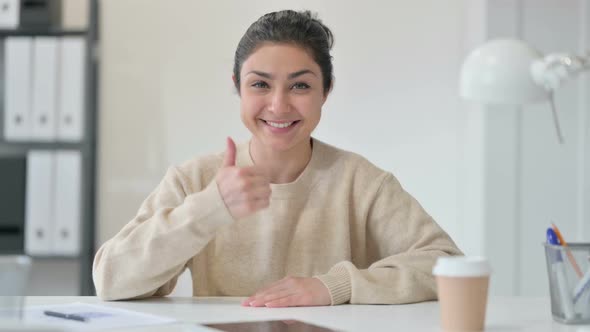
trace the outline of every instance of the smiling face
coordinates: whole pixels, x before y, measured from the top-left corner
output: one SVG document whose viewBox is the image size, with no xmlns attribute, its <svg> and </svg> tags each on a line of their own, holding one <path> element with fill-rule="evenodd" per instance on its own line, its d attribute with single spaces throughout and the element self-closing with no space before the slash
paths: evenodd
<svg viewBox="0 0 590 332">
<path fill-rule="evenodd" d="M 283 152 L 288 151 L 303 144 L 308 144 L 312 132 L 318 124 L 321 116 L 321 109 L 327 97 L 322 84 L 322 74 L 319 66 L 307 52 L 299 46 L 288 44 L 266 43 L 256 49 L 243 64 L 240 73 L 241 118 L 243 122 L 253 135 L 253 143 L 261 145 L 265 148 Z"/>
</svg>

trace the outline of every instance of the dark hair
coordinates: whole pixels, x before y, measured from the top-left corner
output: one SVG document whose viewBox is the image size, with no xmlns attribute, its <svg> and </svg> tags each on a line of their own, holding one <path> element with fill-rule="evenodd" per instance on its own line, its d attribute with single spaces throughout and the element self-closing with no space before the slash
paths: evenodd
<svg viewBox="0 0 590 332">
<path fill-rule="evenodd" d="M 284 10 L 266 14 L 260 18 L 249 27 L 239 43 L 235 52 L 234 65 L 235 86 L 240 92 L 240 70 L 245 60 L 264 42 L 287 43 L 294 44 L 303 48 L 308 51 L 314 60 L 319 66 L 322 71 L 324 94 L 327 94 L 331 86 L 333 77 L 332 57 L 329 52 L 333 45 L 334 41 L 333 35 L 329 28 L 324 25 L 316 16 L 309 11 L 303 11 L 299 12 L 291 10 Z"/>
</svg>

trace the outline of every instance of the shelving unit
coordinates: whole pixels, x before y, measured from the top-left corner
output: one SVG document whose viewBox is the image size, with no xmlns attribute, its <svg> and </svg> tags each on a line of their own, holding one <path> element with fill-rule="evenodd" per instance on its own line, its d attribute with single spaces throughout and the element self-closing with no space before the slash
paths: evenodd
<svg viewBox="0 0 590 332">
<path fill-rule="evenodd" d="M 78 150 L 82 156 L 82 169 L 80 225 L 81 249 L 79 256 L 57 256 L 37 257 L 33 256 L 32 281 L 27 295 L 94 295 L 94 290 L 91 271 L 94 253 L 96 173 L 97 126 L 98 94 L 98 58 L 97 53 L 99 37 L 98 28 L 98 0 L 90 0 L 88 28 L 84 30 L 67 30 L 51 28 L 47 29 L 35 28 L 21 28 L 13 30 L 0 29 L 0 39 L 16 36 L 53 36 L 57 37 L 70 36 L 79 36 L 84 38 L 86 50 L 85 70 L 84 117 L 84 133 L 82 139 L 78 142 L 73 143 L 61 142 L 20 142 L 6 141 L 4 133 L 4 88 L 7 83 L 1 76 L 0 123 L 0 159 L 4 156 L 21 156 L 26 157 L 29 150 Z M 11 248 L 0 247 L 0 254 L 25 254 L 24 240 L 19 248 L 17 239 Z M 13 188 L 16 193 L 23 192 L 25 188 Z"/>
</svg>

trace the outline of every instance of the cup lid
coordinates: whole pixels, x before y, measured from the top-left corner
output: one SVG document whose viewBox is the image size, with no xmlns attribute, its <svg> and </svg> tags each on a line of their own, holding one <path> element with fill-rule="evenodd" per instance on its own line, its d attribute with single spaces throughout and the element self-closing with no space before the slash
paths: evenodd
<svg viewBox="0 0 590 332">
<path fill-rule="evenodd" d="M 475 256 L 446 256 L 438 258 L 436 264 L 433 269 L 433 274 L 439 276 L 462 277 L 477 277 L 490 275 L 492 271 L 489 262 L 485 257 Z"/>
</svg>

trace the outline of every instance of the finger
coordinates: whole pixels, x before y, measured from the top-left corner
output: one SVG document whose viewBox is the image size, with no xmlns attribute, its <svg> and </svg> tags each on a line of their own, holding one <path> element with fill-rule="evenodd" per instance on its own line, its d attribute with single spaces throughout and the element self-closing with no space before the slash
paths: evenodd
<svg viewBox="0 0 590 332">
<path fill-rule="evenodd" d="M 262 189 L 266 189 L 270 190 L 270 185 L 266 179 L 262 177 L 258 176 L 244 175 L 246 173 L 242 173 L 241 177 L 235 179 L 236 182 L 239 189 L 245 192 L 255 190 Z"/>
<path fill-rule="evenodd" d="M 249 199 L 262 200 L 268 200 L 270 197 L 272 192 L 270 188 L 268 187 L 259 187 L 261 186 L 254 188 L 247 192 Z"/>
<path fill-rule="evenodd" d="M 250 176 L 249 179 L 250 180 L 261 186 L 265 186 L 270 188 L 270 182 L 267 176 L 263 175 L 260 175 L 254 174 Z"/>
<path fill-rule="evenodd" d="M 236 206 L 240 206 L 242 208 L 246 210 L 248 210 L 244 212 L 249 212 L 253 213 L 264 208 L 268 207 L 270 204 L 270 199 L 268 198 L 246 198 L 238 201 L 234 201 L 233 200 L 232 205 Z"/>
<path fill-rule="evenodd" d="M 270 186 L 270 181 L 269 177 L 259 172 L 248 167 L 242 167 L 240 168 L 234 168 L 233 173 L 236 178 L 241 180 L 250 182 L 254 181 L 262 185 Z"/>
<path fill-rule="evenodd" d="M 249 172 L 251 174 L 261 176 L 267 179 L 268 179 L 268 177 L 265 172 L 261 167 L 257 166 L 251 166 L 247 167 L 243 167 L 242 169 Z"/>
<path fill-rule="evenodd" d="M 271 308 L 290 307 L 295 306 L 299 306 L 300 304 L 298 300 L 298 296 L 295 294 L 291 294 L 291 295 L 266 303 L 265 307 Z"/>
<path fill-rule="evenodd" d="M 236 154 L 236 147 L 235 142 L 230 138 L 232 137 L 227 137 L 226 145 L 227 145 L 222 167 L 228 167 L 235 166 Z"/>
<path fill-rule="evenodd" d="M 277 293 L 275 293 L 269 294 L 264 296 L 256 297 L 251 301 L 247 304 L 251 307 L 265 307 L 267 303 L 272 302 L 285 297 L 293 295 L 291 291 L 285 290 L 284 290 Z"/>
<path fill-rule="evenodd" d="M 266 208 L 269 207 L 270 204 L 269 199 L 257 199 L 255 200 L 250 202 L 249 204 L 249 208 L 251 212 L 255 212 Z"/>
<path fill-rule="evenodd" d="M 278 287 L 280 287 L 284 283 L 286 278 L 283 278 L 268 285 L 264 287 L 259 290 L 254 294 L 246 299 L 241 303 L 245 304 L 244 303 L 248 304 L 253 301 L 259 296 L 265 294 L 269 291 L 271 291 Z"/>
<path fill-rule="evenodd" d="M 268 303 L 293 294 L 296 292 L 293 288 L 288 288 L 282 287 L 284 288 L 275 288 L 254 297 L 254 299 L 249 302 L 250 306 L 259 307 L 264 306 Z"/>
<path fill-rule="evenodd" d="M 296 294 L 296 290 L 292 288 L 288 288 L 280 290 L 279 290 L 268 294 L 262 297 L 262 302 L 266 305 L 269 303 L 271 303 L 283 298 Z"/>
</svg>

